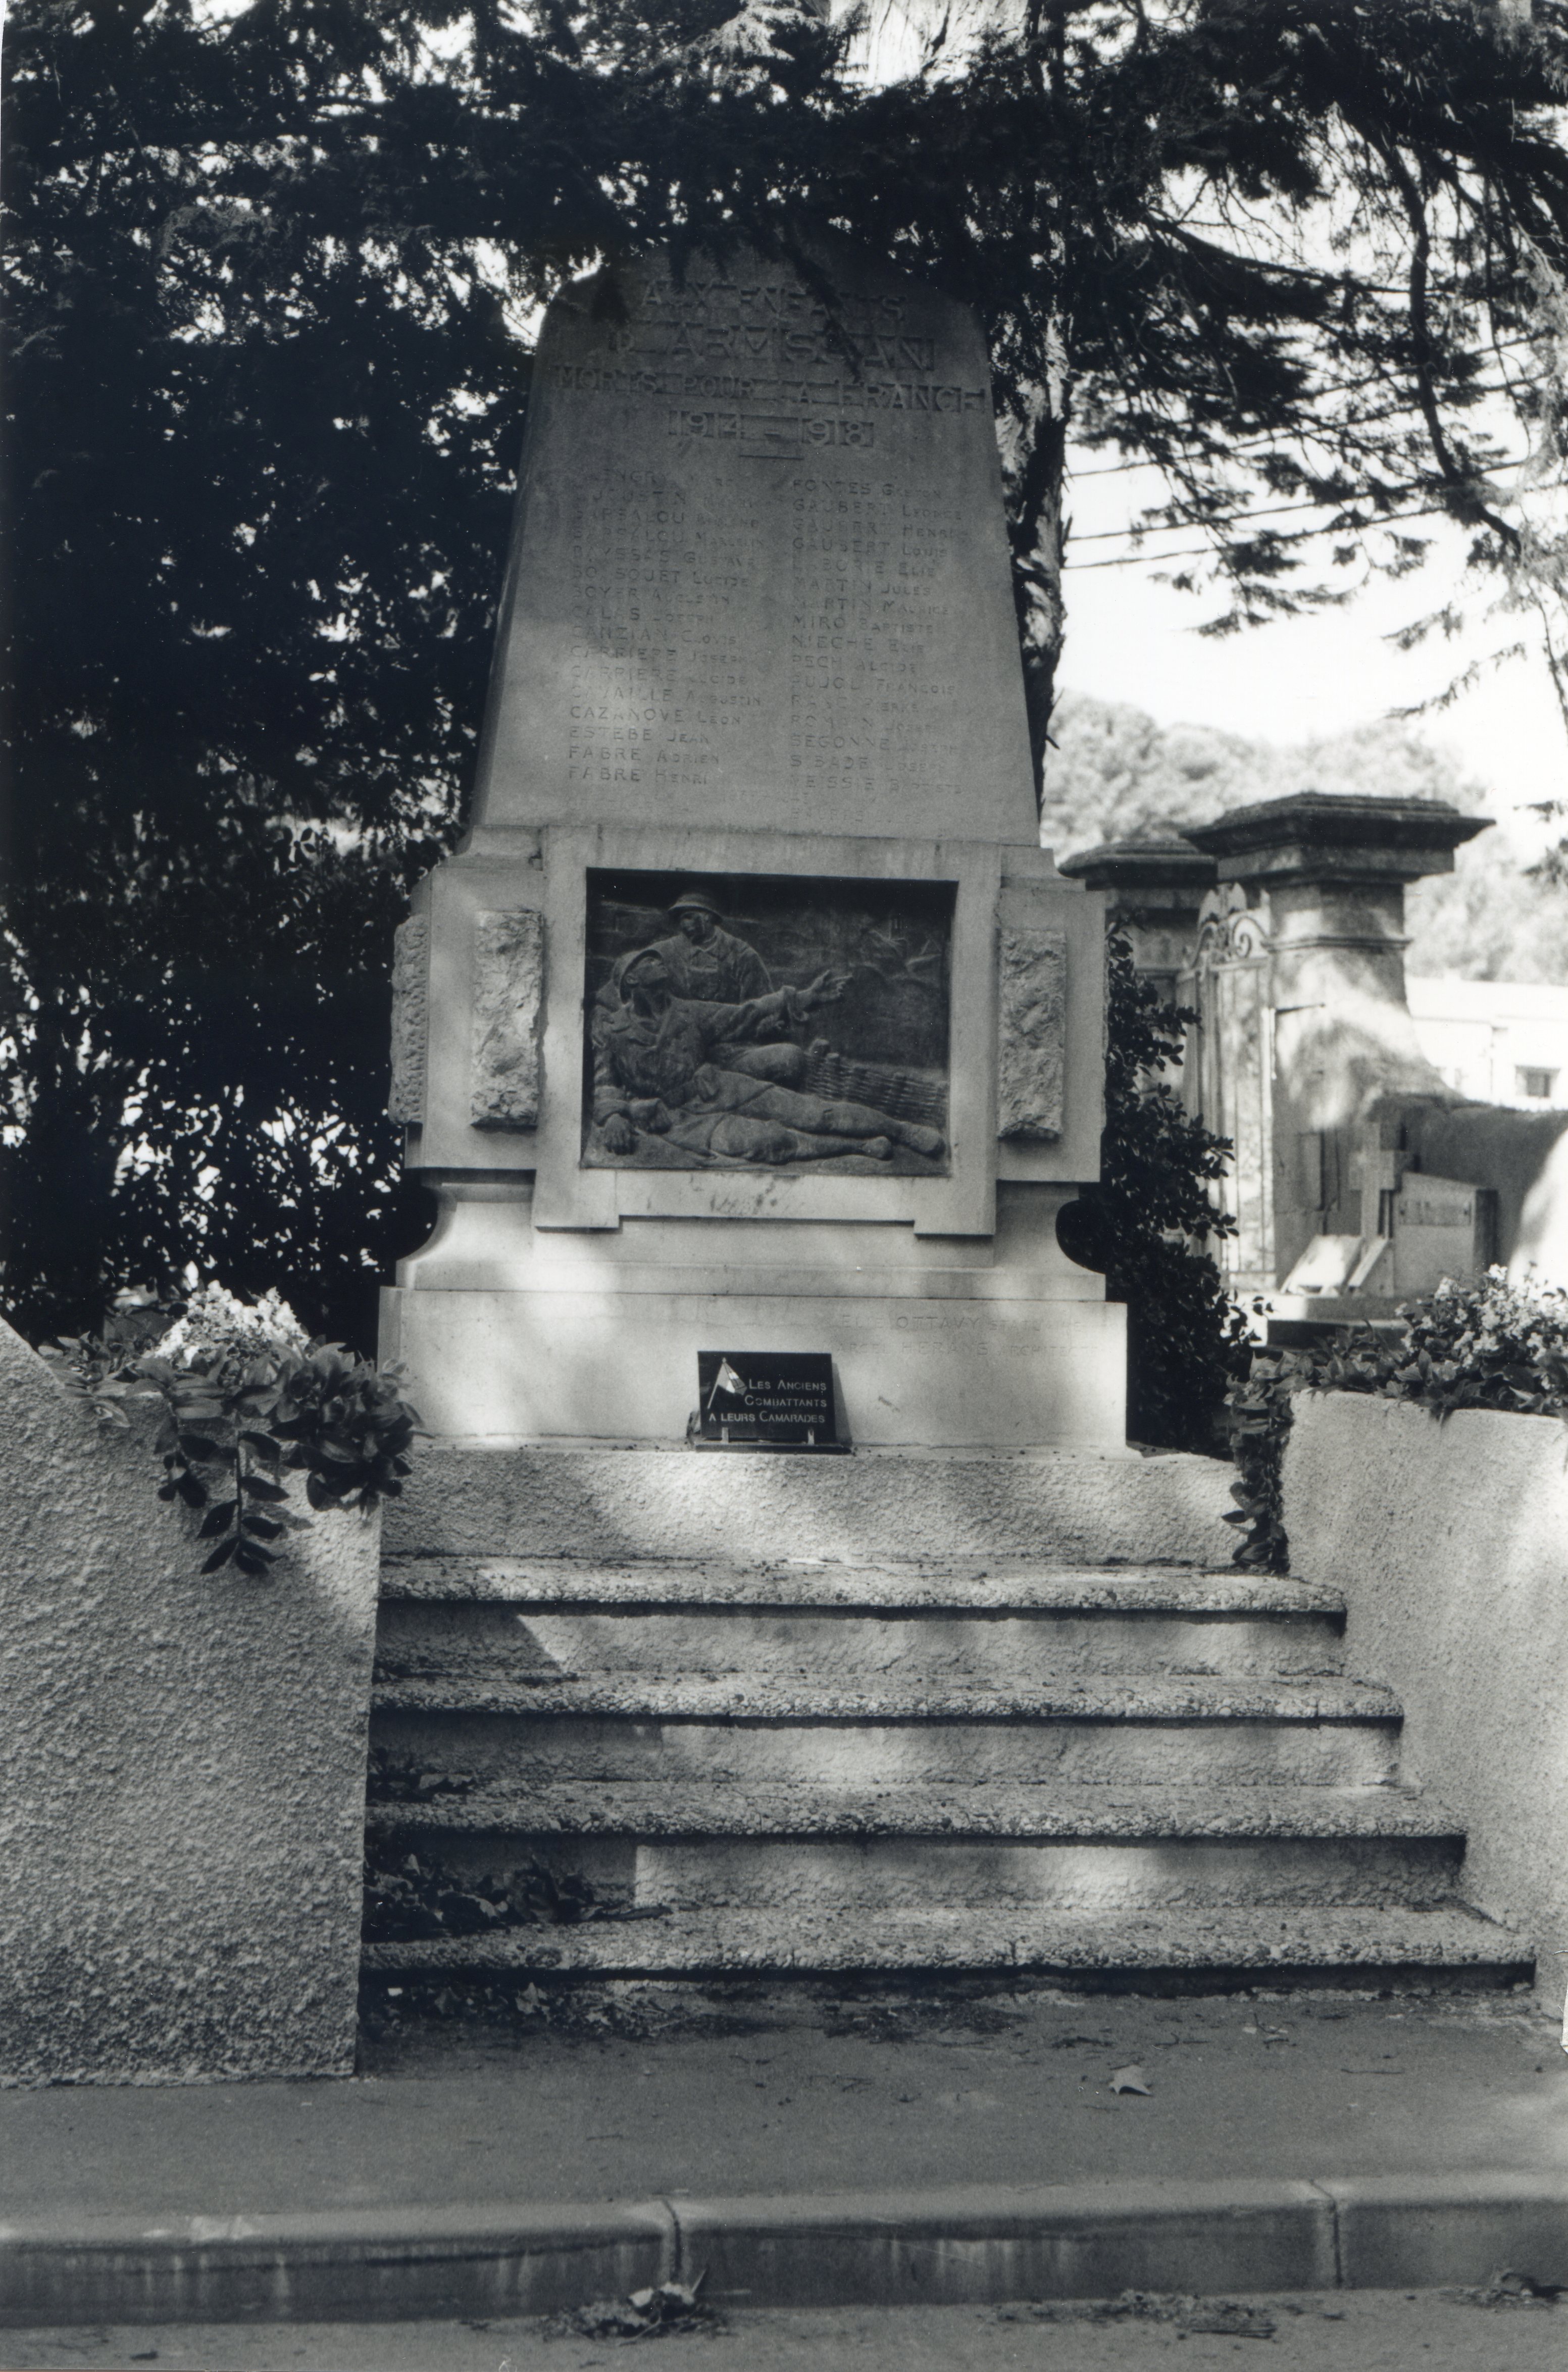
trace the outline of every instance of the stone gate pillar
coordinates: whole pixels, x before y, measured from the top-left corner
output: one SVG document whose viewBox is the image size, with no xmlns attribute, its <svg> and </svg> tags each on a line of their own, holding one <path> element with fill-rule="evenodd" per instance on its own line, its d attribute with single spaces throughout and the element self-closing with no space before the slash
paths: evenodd
<svg viewBox="0 0 1568 2372">
<path fill-rule="evenodd" d="M 1215 859 L 1194 846 L 1185 831 L 1171 824 L 1156 824 L 1148 831 L 1076 854 L 1061 861 L 1061 873 L 1107 895 L 1108 920 L 1126 930 L 1138 972 L 1156 987 L 1164 1002 L 1179 1002 L 1179 983 L 1191 971 L 1203 900 L 1217 879 Z"/>
<path fill-rule="evenodd" d="M 1377 1231 L 1377 1195 L 1388 1184 L 1362 1140 L 1365 1126 L 1385 1097 L 1418 1094 L 1440 1103 L 1456 1100 L 1420 1048 L 1405 995 L 1404 891 L 1409 881 L 1453 868 L 1455 849 L 1488 826 L 1437 801 L 1307 793 L 1237 809 L 1185 836 L 1217 862 L 1217 882 L 1200 924 L 1196 1000 L 1204 1017 L 1199 1088 L 1203 1119 L 1238 1142 L 1233 1192 L 1248 1222 L 1238 1250 L 1237 1286 L 1272 1285 L 1286 1275 L 1315 1234 L 1369 1235 Z"/>
</svg>

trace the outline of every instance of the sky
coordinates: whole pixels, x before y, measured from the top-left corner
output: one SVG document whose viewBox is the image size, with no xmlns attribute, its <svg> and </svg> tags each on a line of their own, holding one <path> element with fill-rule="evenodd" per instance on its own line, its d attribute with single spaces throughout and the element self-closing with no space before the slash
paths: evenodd
<svg viewBox="0 0 1568 2372">
<path fill-rule="evenodd" d="M 1158 584 L 1155 538 L 1147 560 L 1127 564 L 1126 521 L 1139 502 L 1158 496 L 1154 472 L 1108 471 L 1100 456 L 1085 456 L 1071 488 L 1067 637 L 1060 680 L 1066 689 L 1144 709 L 1163 724 L 1195 723 L 1286 745 L 1341 732 L 1429 700 L 1469 665 L 1528 634 L 1527 620 L 1482 614 L 1494 594 L 1464 576 L 1464 531 L 1444 529 L 1423 569 L 1400 580 L 1373 579 L 1344 607 L 1221 638 L 1205 638 L 1196 629 L 1225 606 L 1219 596 L 1193 596 Z M 1413 720 L 1411 728 L 1451 750 L 1488 793 L 1488 807 L 1520 850 L 1535 855 L 1547 828 L 1520 811 L 1530 800 L 1568 796 L 1568 735 L 1544 659 L 1536 647 L 1527 657 L 1489 669 L 1451 707 Z M 1465 634 L 1402 654 L 1389 637 L 1451 599 L 1466 615 Z M 1166 544 L 1190 550 L 1195 539 L 1184 532 Z"/>
</svg>

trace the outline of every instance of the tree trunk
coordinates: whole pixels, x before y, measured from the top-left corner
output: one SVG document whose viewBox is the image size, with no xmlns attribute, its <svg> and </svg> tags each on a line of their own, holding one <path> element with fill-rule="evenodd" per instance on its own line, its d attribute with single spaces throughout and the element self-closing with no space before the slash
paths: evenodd
<svg viewBox="0 0 1568 2372">
<path fill-rule="evenodd" d="M 998 429 L 1037 807 L 1043 802 L 1045 763 L 1058 669 L 1065 634 L 1063 569 L 1068 524 L 1063 508 L 1070 396 L 1065 343 L 1059 324 L 1052 322 L 1047 335 L 1047 367 L 1043 385 L 1026 390 L 1021 407 L 998 420 Z"/>
</svg>

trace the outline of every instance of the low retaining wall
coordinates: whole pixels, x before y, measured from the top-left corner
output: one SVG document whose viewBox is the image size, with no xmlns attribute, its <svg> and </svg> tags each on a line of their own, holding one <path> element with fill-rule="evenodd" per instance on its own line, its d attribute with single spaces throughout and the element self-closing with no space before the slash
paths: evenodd
<svg viewBox="0 0 1568 2372">
<path fill-rule="evenodd" d="M 20 1337 L 0 1323 L 0 2082 L 198 2080 L 215 2076 L 351 2073 L 354 2064 L 366 1738 L 378 1571 L 379 1522 L 349 1511 L 315 1516 L 266 1581 L 202 1575 L 193 1519 L 157 1500 L 152 1409 L 136 1409 L 129 1433 L 108 1432 L 64 1393 Z"/>
<path fill-rule="evenodd" d="M 1422 1407 L 1357 1394 L 1311 1393 L 1297 1399 L 1283 1464 L 1284 1514 L 1294 1575 L 1342 1588 L 1349 1604 L 1349 1668 L 1393 1687 L 1405 1706 L 1403 1765 L 1465 1823 L 1469 1840 L 1460 1884 L 1467 1900 L 1534 1938 L 1541 1992 L 1555 2007 L 1568 1984 L 1568 1427 L 1557 1420 L 1470 1410 L 1439 1422 Z"/>
</svg>

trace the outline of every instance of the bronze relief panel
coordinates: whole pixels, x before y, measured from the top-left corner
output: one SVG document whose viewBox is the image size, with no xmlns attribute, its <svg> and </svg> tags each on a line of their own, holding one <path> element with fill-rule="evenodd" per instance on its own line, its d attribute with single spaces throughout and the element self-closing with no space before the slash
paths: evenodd
<svg viewBox="0 0 1568 2372">
<path fill-rule="evenodd" d="M 949 993 L 955 885 L 948 882 L 596 871 L 588 872 L 582 1167 L 676 1169 L 775 1168 L 840 1174 L 941 1176 L 948 1174 Z"/>
</svg>

